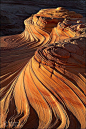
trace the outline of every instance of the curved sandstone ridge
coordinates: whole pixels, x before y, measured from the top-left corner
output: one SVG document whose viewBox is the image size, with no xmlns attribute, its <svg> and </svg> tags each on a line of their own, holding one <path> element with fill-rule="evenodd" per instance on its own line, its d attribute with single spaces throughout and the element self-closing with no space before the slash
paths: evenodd
<svg viewBox="0 0 86 129">
<path fill-rule="evenodd" d="M 73 37 L 78 36 L 82 33 L 82 29 L 85 28 L 85 20 L 81 14 L 78 14 L 73 11 L 66 10 L 65 8 L 59 7 L 55 9 L 44 9 L 40 10 L 37 14 L 35 14 L 29 18 L 24 21 L 25 27 L 25 29 L 23 33 L 17 35 L 1 37 L 0 39 L 1 43 L 1 48 L 4 49 L 8 49 L 21 47 L 25 46 L 33 48 L 39 47 L 37 46 L 53 43 L 55 43 L 60 40 L 69 38 Z"/>
<path fill-rule="evenodd" d="M 40 11 L 36 14 L 28 19 L 25 20 L 25 31 L 21 34 L 1 37 L 1 68 L 0 85 L 1 83 L 0 92 L 0 113 L 1 111 L 0 118 L 0 128 L 20 128 L 31 129 L 35 128 L 42 129 L 57 129 L 55 128 L 62 129 L 85 129 L 85 108 L 86 100 L 85 102 L 86 87 L 85 82 L 86 84 L 86 78 L 85 80 L 86 73 L 85 68 L 86 64 L 85 57 L 86 51 L 85 47 L 86 39 L 84 18 L 80 14 L 76 14 L 75 12 L 67 10 L 61 7 L 55 9 L 45 9 Z"/>
<path fill-rule="evenodd" d="M 20 128 L 24 126 L 24 128 L 36 128 L 40 129 L 45 128 L 43 129 L 50 128 L 57 128 L 61 129 L 70 127 L 69 128 L 69 129 L 74 128 L 78 128 L 85 129 L 85 103 L 86 105 L 85 96 L 85 80 L 86 82 L 85 77 L 86 73 L 85 68 L 85 47 L 86 37 L 80 37 L 82 38 L 70 39 L 66 42 L 47 45 L 43 47 L 40 47 L 35 53 L 35 54 L 25 66 L 21 72 L 17 76 L 4 97 L 5 98 L 2 97 L 1 106 L 2 115 L 1 116 L 2 126 L 5 119 L 8 121 L 8 127 L 13 128 L 11 127 L 15 126 L 14 121 L 18 122 L 17 123 L 17 128 Z M 2 90 L 2 95 L 3 95 L 6 89 L 6 87 L 5 86 Z"/>
</svg>

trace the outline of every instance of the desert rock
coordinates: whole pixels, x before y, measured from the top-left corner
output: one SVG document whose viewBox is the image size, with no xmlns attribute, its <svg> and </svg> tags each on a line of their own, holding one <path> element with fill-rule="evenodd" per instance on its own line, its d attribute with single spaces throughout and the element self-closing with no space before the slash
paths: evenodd
<svg viewBox="0 0 86 129">
<path fill-rule="evenodd" d="M 20 34 L 9 36 L 4 36 L 0 38 L 1 42 L 1 57 L 0 55 L 1 61 L 1 73 L 0 80 L 1 78 L 0 84 L 1 82 L 0 96 L 1 100 L 0 101 L 1 105 L 0 110 L 1 114 L 0 115 L 1 119 L 0 127 L 3 128 L 7 127 L 10 128 L 30 128 L 47 129 L 56 128 L 60 129 L 69 128 L 69 129 L 74 128 L 78 128 L 85 129 L 85 103 L 86 105 L 85 98 L 85 90 L 86 86 L 85 84 L 86 80 L 85 78 L 86 74 L 85 67 L 86 66 L 85 57 L 86 50 L 85 49 L 86 36 L 85 32 L 83 32 L 85 28 L 85 24 L 83 16 L 72 11 L 70 11 L 62 7 L 54 9 L 44 9 L 40 10 L 37 14 L 35 14 L 24 21 L 25 25 L 25 30 Z"/>
</svg>

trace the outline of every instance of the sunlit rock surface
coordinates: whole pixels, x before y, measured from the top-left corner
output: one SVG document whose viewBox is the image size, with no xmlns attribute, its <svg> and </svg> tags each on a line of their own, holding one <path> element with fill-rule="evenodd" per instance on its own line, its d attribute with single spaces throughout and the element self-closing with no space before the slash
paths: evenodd
<svg viewBox="0 0 86 129">
<path fill-rule="evenodd" d="M 25 30 L 20 34 L 9 36 L 4 36 L 0 38 L 1 44 L 0 43 L 1 49 L 1 56 L 0 54 L 1 62 L 1 72 L 0 81 L 1 85 L 0 94 L 1 102 L 0 100 L 1 105 L 0 109 L 1 114 L 0 127 L 3 128 L 7 127 L 10 128 L 25 128 L 30 129 L 28 128 L 49 129 L 53 128 L 64 129 L 66 128 L 71 129 L 85 129 L 85 103 L 86 105 L 85 96 L 85 88 L 86 90 L 85 82 L 86 82 L 85 78 L 86 74 L 85 67 L 86 64 L 85 59 L 85 55 L 86 51 L 85 46 L 86 41 L 85 26 L 85 18 L 80 14 L 75 13 L 74 11 L 70 11 L 62 7 L 53 9 L 42 9 L 36 14 L 30 17 L 24 21 L 25 26 Z"/>
<path fill-rule="evenodd" d="M 46 0 L 16 0 L 18 1 L 12 0 L 1 0 L 0 3 L 0 25 L 1 23 L 0 30 L 0 36 L 13 35 L 21 33 L 24 29 L 25 27 L 23 23 L 23 21 L 29 17 L 33 14 L 35 14 L 41 9 L 51 8 L 64 7 L 70 10 L 72 10 L 83 15 L 84 17 L 86 13 L 85 14 L 86 10 L 84 9 L 86 9 L 85 4 L 85 0 L 74 0 L 76 1 L 70 0 L 71 1 L 63 0 L 57 0 L 59 1 L 55 0 L 50 0 L 46 2 Z"/>
</svg>

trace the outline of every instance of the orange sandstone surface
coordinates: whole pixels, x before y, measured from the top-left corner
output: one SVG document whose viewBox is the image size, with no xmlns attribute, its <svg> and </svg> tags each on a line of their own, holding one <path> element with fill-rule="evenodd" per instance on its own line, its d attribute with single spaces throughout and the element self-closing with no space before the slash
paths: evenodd
<svg viewBox="0 0 86 129">
<path fill-rule="evenodd" d="M 86 72 L 86 63 L 85 59 L 86 55 L 85 42 L 86 44 L 85 22 L 85 18 L 80 14 L 75 13 L 74 11 L 70 11 L 62 7 L 59 7 L 55 9 L 44 9 L 40 10 L 37 14 L 35 14 L 24 21 L 25 26 L 25 30 L 20 34 L 0 37 L 0 47 L 1 53 L 0 57 L 1 61 L 0 90 L 0 128 L 17 128 L 34 129 L 32 128 L 43 129 L 85 129 L 85 110 L 86 100 L 85 96 L 86 92 L 86 78 L 85 80 Z"/>
</svg>

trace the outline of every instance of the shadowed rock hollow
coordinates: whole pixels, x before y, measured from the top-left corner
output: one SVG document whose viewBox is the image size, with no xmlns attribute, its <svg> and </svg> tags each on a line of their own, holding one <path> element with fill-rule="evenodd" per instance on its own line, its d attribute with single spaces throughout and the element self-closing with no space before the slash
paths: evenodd
<svg viewBox="0 0 86 129">
<path fill-rule="evenodd" d="M 86 74 L 85 67 L 86 64 L 85 59 L 85 51 L 86 53 L 85 46 L 86 39 L 85 28 L 85 18 L 80 14 L 78 14 L 73 11 L 69 11 L 62 7 L 54 9 L 42 9 L 36 14 L 32 16 L 24 21 L 25 26 L 25 30 L 20 34 L 9 36 L 4 36 L 0 38 L 1 42 L 1 78 L 0 76 L 1 82 L 0 96 L 1 100 L 1 117 L 0 124 L 1 128 L 5 128 L 6 126 L 9 128 L 26 128 L 51 129 L 55 128 L 62 129 L 66 128 L 71 129 L 85 129 L 85 103 L 86 105 L 85 96 L 85 87 L 86 89 L 85 82 L 86 82 L 85 78 Z"/>
</svg>

